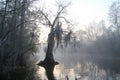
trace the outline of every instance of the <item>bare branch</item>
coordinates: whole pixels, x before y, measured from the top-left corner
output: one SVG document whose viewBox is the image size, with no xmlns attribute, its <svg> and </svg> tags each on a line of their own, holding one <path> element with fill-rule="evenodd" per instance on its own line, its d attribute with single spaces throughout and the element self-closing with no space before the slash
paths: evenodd
<svg viewBox="0 0 120 80">
<path fill-rule="evenodd" d="M 2 41 L 7 37 L 9 33 L 13 32 L 13 31 L 21 26 L 21 24 L 23 24 L 29 22 L 35 21 L 36 20 L 32 20 L 28 21 L 24 21 L 24 22 L 19 24 L 13 29 L 8 30 L 5 35 L 1 38 L 1 42 Z"/>
<path fill-rule="evenodd" d="M 54 20 L 52 26 L 52 30 L 54 27 L 56 22 L 60 15 L 63 11 L 68 5 L 66 6 L 62 6 L 62 8 L 57 14 Z"/>
<path fill-rule="evenodd" d="M 65 18 L 66 17 L 61 16 L 58 18 L 63 18 L 61 19 L 65 20 L 66 23 L 73 25 L 74 24 L 70 24 L 72 23 Z"/>
<path fill-rule="evenodd" d="M 41 10 L 40 11 L 40 12 L 48 22 L 49 26 L 52 26 L 51 22 L 45 13 Z"/>
</svg>

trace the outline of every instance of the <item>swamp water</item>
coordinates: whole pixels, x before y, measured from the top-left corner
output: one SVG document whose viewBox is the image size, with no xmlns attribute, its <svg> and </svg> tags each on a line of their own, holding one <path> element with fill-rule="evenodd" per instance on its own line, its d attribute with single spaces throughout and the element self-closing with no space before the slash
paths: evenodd
<svg viewBox="0 0 120 80">
<path fill-rule="evenodd" d="M 59 62 L 59 65 L 55 66 L 54 73 L 56 80 L 120 80 L 120 58 L 117 58 L 115 59 L 111 57 L 109 57 L 93 54 L 89 54 L 91 55 L 84 53 L 85 54 L 77 53 L 71 53 L 73 52 L 69 53 L 61 52 L 59 53 L 54 53 L 55 60 Z M 47 80 L 45 73 L 45 71 L 43 67 L 39 67 L 38 71 L 37 72 L 37 73 L 40 77 L 42 80 Z M 41 60 L 43 60 L 45 55 L 46 54 L 41 54 L 40 57 L 41 55 Z"/>
</svg>

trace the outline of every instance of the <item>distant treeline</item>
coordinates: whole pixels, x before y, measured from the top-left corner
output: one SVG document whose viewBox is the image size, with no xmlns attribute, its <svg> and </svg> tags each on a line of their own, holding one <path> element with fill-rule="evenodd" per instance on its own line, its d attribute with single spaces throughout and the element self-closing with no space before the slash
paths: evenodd
<svg viewBox="0 0 120 80">
<path fill-rule="evenodd" d="M 109 8 L 108 14 L 108 18 L 109 22 L 108 20 L 109 23 L 106 25 L 105 21 L 103 20 L 98 23 L 94 22 L 89 24 L 87 27 L 85 25 L 85 30 L 80 30 L 77 32 L 75 34 L 76 37 L 74 37 L 73 41 L 72 41 L 75 46 L 78 47 L 86 46 L 86 51 L 90 52 L 88 53 L 93 53 L 103 55 L 107 55 L 109 56 L 107 57 L 112 56 L 113 58 L 120 57 L 120 48 L 119 50 L 120 46 L 120 2 L 118 1 L 114 1 L 116 2 L 113 2 Z"/>
</svg>

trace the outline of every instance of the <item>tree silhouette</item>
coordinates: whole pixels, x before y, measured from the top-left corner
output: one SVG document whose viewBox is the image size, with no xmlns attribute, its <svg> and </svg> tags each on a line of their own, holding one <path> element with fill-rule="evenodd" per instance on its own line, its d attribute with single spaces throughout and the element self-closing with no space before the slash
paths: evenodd
<svg viewBox="0 0 120 80">
<path fill-rule="evenodd" d="M 62 24 L 60 20 L 60 19 L 64 19 L 67 23 L 69 23 L 66 19 L 66 18 L 61 15 L 64 14 L 65 9 L 71 4 L 69 3 L 65 5 L 61 4 L 58 4 L 58 11 L 56 16 L 53 21 L 52 23 L 48 16 L 49 14 L 48 13 L 44 13 L 43 10 L 40 10 L 40 13 L 45 22 L 46 23 L 41 23 L 43 22 L 40 23 L 47 25 L 46 24 L 49 26 L 50 26 L 50 32 L 48 36 L 48 43 L 47 47 L 46 56 L 44 60 L 39 62 L 38 65 L 44 67 L 46 71 L 46 73 L 48 80 L 55 80 L 53 73 L 53 72 L 55 65 L 60 64 L 54 60 L 53 51 L 53 49 L 55 45 L 55 38 L 57 42 L 57 48 L 59 45 L 60 42 L 61 44 L 63 30 L 62 30 L 61 26 L 62 28 Z"/>
</svg>

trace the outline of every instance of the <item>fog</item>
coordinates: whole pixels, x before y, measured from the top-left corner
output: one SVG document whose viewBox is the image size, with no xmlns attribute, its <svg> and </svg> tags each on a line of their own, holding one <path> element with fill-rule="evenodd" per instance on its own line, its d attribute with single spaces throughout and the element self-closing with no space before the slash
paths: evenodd
<svg viewBox="0 0 120 80">
<path fill-rule="evenodd" d="M 119 75 L 120 67 L 120 62 L 119 64 L 120 58 L 116 58 L 112 56 L 108 55 L 110 53 L 104 55 L 102 54 L 96 53 L 97 51 L 96 47 L 94 47 L 89 44 L 86 45 L 82 45 L 81 47 L 75 47 L 72 45 L 68 45 L 67 47 L 61 48 L 60 47 L 56 49 L 55 47 L 54 52 L 54 56 L 55 60 L 59 62 L 59 65 L 56 65 L 55 70 L 54 68 L 54 73 L 57 80 L 66 80 L 66 76 L 68 76 L 69 80 L 75 80 L 76 77 L 79 80 L 108 80 L 106 79 L 119 80 L 120 78 L 120 73 Z M 45 44 L 41 44 L 40 50 L 37 55 L 37 59 L 36 62 L 37 62 L 44 59 L 45 55 L 45 51 L 44 50 L 46 46 Z M 38 71 L 39 77 L 41 74 L 41 78 L 43 79 L 47 79 L 45 73 L 45 71 L 43 67 L 39 67 Z M 104 49 L 103 51 L 100 52 L 104 52 Z"/>
</svg>

